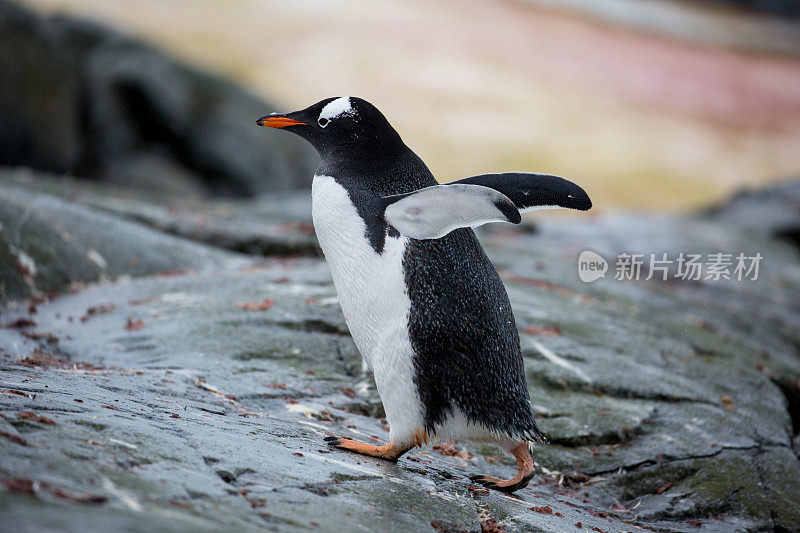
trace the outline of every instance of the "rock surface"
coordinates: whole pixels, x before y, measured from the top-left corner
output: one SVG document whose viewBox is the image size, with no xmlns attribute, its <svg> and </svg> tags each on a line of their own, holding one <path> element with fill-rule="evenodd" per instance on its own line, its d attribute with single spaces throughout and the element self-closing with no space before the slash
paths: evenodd
<svg viewBox="0 0 800 533">
<path fill-rule="evenodd" d="M 0 301 L 16 300 L 26 297 L 41 297 L 49 293 L 62 292 L 84 282 L 116 278 L 123 275 L 138 276 L 224 265 L 230 263 L 244 263 L 246 259 L 186 240 L 182 240 L 127 221 L 50 196 L 32 193 L 19 188 L 0 184 Z"/>
<path fill-rule="evenodd" d="M 185 214 L 190 211 L 222 225 L 222 206 L 149 201 L 145 195 L 122 203 L 123 192 L 77 181 L 70 190 L 49 187 L 61 199 L 41 193 L 52 182 L 19 174 L 7 177 L 1 201 L 21 211 L 2 220 L 0 239 L 31 256 L 37 264 L 37 288 L 64 288 L 66 278 L 83 279 L 84 267 L 64 272 L 46 268 L 48 254 L 34 255 L 37 235 L 62 235 L 57 254 L 75 250 L 76 263 L 93 248 L 114 268 L 107 280 L 69 292 L 8 303 L 0 312 L 0 501 L 4 530 L 37 531 L 50 527 L 82 532 L 90 522 L 121 530 L 234 530 L 495 531 L 726 531 L 799 530 L 800 476 L 797 435 L 800 430 L 800 307 L 800 262 L 792 244 L 732 224 L 726 216 L 736 203 L 697 218 L 626 215 L 542 220 L 534 229 L 496 225 L 480 236 L 507 286 L 520 331 L 533 407 L 550 444 L 535 447 L 538 472 L 532 484 L 511 497 L 470 486 L 469 473 L 511 474 L 514 466 L 493 447 L 459 443 L 415 450 L 394 465 L 325 448 L 321 438 L 332 433 L 381 443 L 387 435 L 377 394 L 350 337 L 324 261 L 314 255 L 288 257 L 282 252 L 250 257 L 190 240 L 212 243 Z M 623 281 L 613 279 L 615 255 L 621 252 L 761 253 L 764 257 L 758 281 Z M 271 208 L 267 199 L 228 204 L 239 228 L 307 220 L 309 198 L 305 193 Z M 611 262 L 606 278 L 585 284 L 577 278 L 577 255 L 589 248 Z M 171 242 L 165 261 L 183 261 L 144 268 L 127 262 L 133 248 L 142 253 Z M 147 275 L 167 269 L 185 270 L 168 276 Z M 2 272 L 3 284 L 23 273 Z M 117 235 L 115 247 L 104 241 L 106 234 Z"/>
<path fill-rule="evenodd" d="M 735 226 L 748 233 L 764 238 L 780 238 L 790 241 L 800 248 L 800 189 L 794 181 L 760 190 L 744 190 L 737 193 L 725 204 L 708 209 L 706 215 L 716 221 Z"/>
<path fill-rule="evenodd" d="M 0 173 L 0 186 L 23 188 L 36 193 L 56 196 L 64 200 L 146 225 L 163 232 L 238 252 L 260 255 L 321 255 L 310 219 L 311 215 L 308 192 L 301 193 L 277 192 L 247 200 L 232 201 L 188 200 L 178 194 L 150 193 L 128 186 L 70 179 L 19 169 L 2 169 Z"/>
<path fill-rule="evenodd" d="M 316 166 L 316 153 L 301 140 L 291 136 L 265 135 L 254 123 L 259 116 L 276 109 L 223 79 L 186 66 L 137 40 L 92 23 L 65 17 L 40 17 L 6 0 L 0 0 L 0 105 L 0 165 L 24 165 L 53 172 L 71 174 L 196 196 L 209 193 L 248 197 L 261 192 L 307 187 L 306 178 Z"/>
</svg>

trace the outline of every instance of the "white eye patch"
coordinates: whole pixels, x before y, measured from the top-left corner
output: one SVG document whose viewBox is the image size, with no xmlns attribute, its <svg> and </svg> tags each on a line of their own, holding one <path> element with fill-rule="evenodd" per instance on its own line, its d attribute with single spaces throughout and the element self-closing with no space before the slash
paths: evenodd
<svg viewBox="0 0 800 533">
<path fill-rule="evenodd" d="M 352 105 L 351 101 L 349 97 L 341 97 L 330 102 L 322 108 L 318 121 L 328 121 L 343 116 L 355 116 L 356 112 Z"/>
</svg>

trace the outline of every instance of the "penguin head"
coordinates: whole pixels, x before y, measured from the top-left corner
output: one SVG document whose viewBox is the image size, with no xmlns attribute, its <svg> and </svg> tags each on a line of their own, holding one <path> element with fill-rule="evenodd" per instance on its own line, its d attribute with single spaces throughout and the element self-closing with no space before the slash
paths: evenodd
<svg viewBox="0 0 800 533">
<path fill-rule="evenodd" d="M 364 153 L 365 149 L 386 149 L 394 145 L 403 146 L 402 141 L 397 133 L 384 116 L 377 108 L 365 100 L 355 97 L 334 97 L 328 98 L 302 110 L 284 114 L 273 113 L 259 118 L 256 123 L 261 126 L 285 129 L 302 137 L 311 143 L 323 157 L 332 154 Z"/>
</svg>

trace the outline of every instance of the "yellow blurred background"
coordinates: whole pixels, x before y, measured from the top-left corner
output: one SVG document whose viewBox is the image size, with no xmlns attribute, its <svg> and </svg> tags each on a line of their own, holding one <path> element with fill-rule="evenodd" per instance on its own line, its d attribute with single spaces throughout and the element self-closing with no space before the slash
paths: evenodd
<svg viewBox="0 0 800 533">
<path fill-rule="evenodd" d="M 65 12 L 106 23 L 160 45 L 173 55 L 236 80 L 255 93 L 294 111 L 328 96 L 351 95 L 363 97 L 377 105 L 441 181 L 494 171 L 533 170 L 561 175 L 582 184 L 600 209 L 620 207 L 648 210 L 683 210 L 705 205 L 739 188 L 800 176 L 800 60 L 797 55 L 733 49 L 660 35 L 601 21 L 584 15 L 520 1 L 441 0 L 303 1 L 253 0 L 24 0 L 26 4 L 45 12 Z M 718 26 L 736 32 L 735 20 L 723 12 Z"/>
</svg>

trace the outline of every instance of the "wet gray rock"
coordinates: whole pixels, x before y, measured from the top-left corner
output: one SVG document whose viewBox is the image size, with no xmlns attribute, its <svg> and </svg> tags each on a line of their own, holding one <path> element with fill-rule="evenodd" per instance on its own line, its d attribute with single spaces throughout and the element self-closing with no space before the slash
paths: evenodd
<svg viewBox="0 0 800 533">
<path fill-rule="evenodd" d="M 35 194 L 12 186 L 0 185 L 0 301 L 19 300 L 28 297 L 39 297 L 77 287 L 82 283 L 106 279 L 115 279 L 124 275 L 140 276 L 220 266 L 229 263 L 246 263 L 247 259 L 223 253 L 217 249 L 167 235 L 143 226 L 47 195 Z"/>
<path fill-rule="evenodd" d="M 782 183 L 763 189 L 750 189 L 738 191 L 729 202 L 708 209 L 704 216 L 715 221 L 736 226 L 747 232 L 767 238 L 775 237 L 786 239 L 800 248 L 800 180 Z"/>
<path fill-rule="evenodd" d="M 125 185 L 111 184 L 71 177 L 58 176 L 22 169 L 2 169 L 0 173 L 0 182 L 36 194 L 46 194 L 145 225 L 163 232 L 237 252 L 262 256 L 321 255 L 311 222 L 310 191 L 295 192 L 277 192 L 261 195 L 249 200 L 228 201 L 220 200 L 187 199 L 178 194 L 158 193 Z"/>
<path fill-rule="evenodd" d="M 797 530 L 800 526 L 800 470 L 794 444 L 800 431 L 800 341 L 800 266 L 794 246 L 708 216 L 688 218 L 636 215 L 608 215 L 591 219 L 542 219 L 533 233 L 502 225 L 482 231 L 481 238 L 506 283 L 521 333 L 527 376 L 537 418 L 550 443 L 536 446 L 537 478 L 515 498 L 470 487 L 468 473 L 512 474 L 514 465 L 494 447 L 468 444 L 414 450 L 395 465 L 326 448 L 321 439 L 330 433 L 381 443 L 387 435 L 371 376 L 361 373 L 360 357 L 347 331 L 325 263 L 317 257 L 274 257 L 236 264 L 233 253 L 219 248 L 216 253 L 232 261 L 198 263 L 197 271 L 164 277 L 135 277 L 97 283 L 39 304 L 32 315 L 24 301 L 4 307 L 1 320 L 0 355 L 0 506 L 5 526 L 26 531 L 54 525 L 81 531 L 89 521 L 104 520 L 120 529 L 277 530 L 479 531 L 500 525 L 505 531 L 593 530 L 718 531 Z M 764 257 L 758 281 L 625 281 L 613 279 L 615 255 L 621 252 L 760 252 Z M 577 255 L 590 248 L 612 262 L 606 278 L 585 284 L 577 278 Z M 259 220 L 255 209 L 242 208 L 238 216 Z M 78 192 L 84 202 L 101 193 Z M 304 193 L 296 198 L 297 206 L 309 201 Z M 144 231 L 142 223 L 123 222 Z"/>
<path fill-rule="evenodd" d="M 272 104 L 258 99 L 230 82 L 183 64 L 137 40 L 93 23 L 71 18 L 38 16 L 7 0 L 0 0 L 0 72 L 0 165 L 20 165 L 193 196 L 218 195 L 250 196 L 261 192 L 307 187 L 307 178 L 316 166 L 316 154 L 298 138 L 265 135 L 254 123 L 258 117 L 275 109 Z"/>
</svg>

